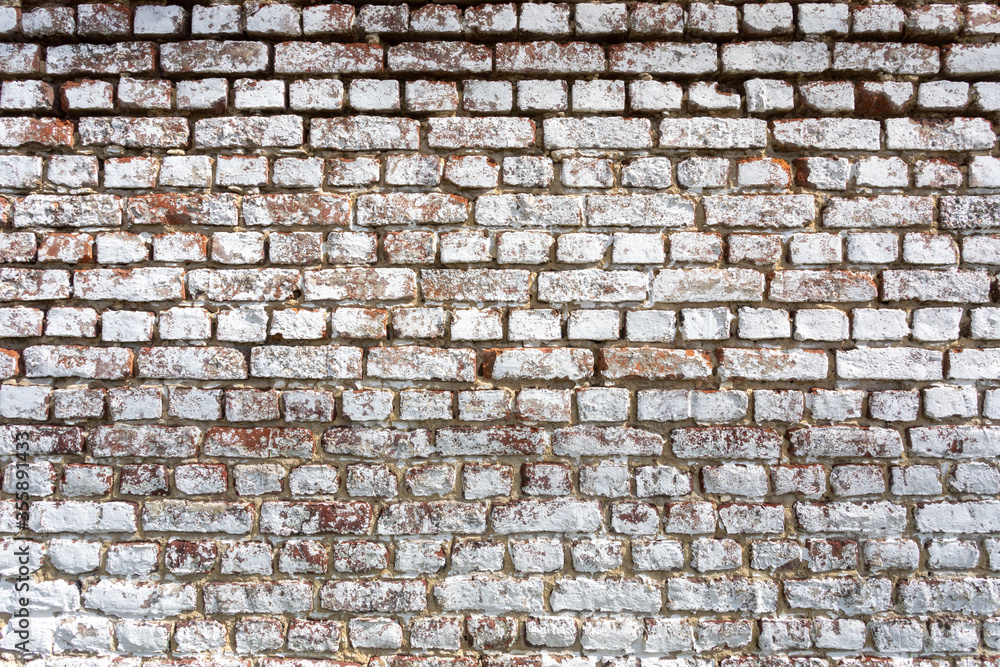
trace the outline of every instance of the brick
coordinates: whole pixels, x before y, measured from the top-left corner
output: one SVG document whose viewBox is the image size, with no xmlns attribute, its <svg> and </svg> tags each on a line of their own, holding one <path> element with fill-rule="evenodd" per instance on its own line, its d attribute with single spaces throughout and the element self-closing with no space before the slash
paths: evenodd
<svg viewBox="0 0 1000 667">
<path fill-rule="evenodd" d="M 198 40 L 161 45 L 160 53 L 161 67 L 167 73 L 202 74 L 245 74 L 263 72 L 270 63 L 266 44 L 250 42 Z"/>
<path fill-rule="evenodd" d="M 428 42 L 407 42 L 390 47 L 387 52 L 387 64 L 390 71 L 398 72 L 471 73 L 486 73 L 492 71 L 493 61 L 492 54 L 489 48 L 465 42 Z"/>
<path fill-rule="evenodd" d="M 357 201 L 357 220 L 359 225 L 370 226 L 393 224 L 441 224 L 453 222 L 463 222 L 468 218 L 467 199 L 458 196 L 433 193 L 420 194 L 395 193 L 383 195 L 362 195 Z"/>
<path fill-rule="evenodd" d="M 417 580 L 401 581 L 384 580 L 380 581 L 329 581 L 320 590 L 320 604 L 324 608 L 336 611 L 349 611 L 357 613 L 393 613 L 423 611 L 426 607 L 427 590 L 425 582 Z"/>
<path fill-rule="evenodd" d="M 502 194 L 500 195 L 481 195 L 476 199 L 475 212 L 475 219 L 477 223 L 490 227 L 527 227 L 539 224 L 544 220 L 549 224 L 566 225 L 576 225 L 582 223 L 584 216 L 584 198 L 558 195 Z M 508 168 L 505 161 L 505 181 L 509 182 L 507 174 Z M 551 180 L 551 173 L 542 177 Z M 537 173 L 532 179 L 540 177 Z M 546 170 L 551 172 L 551 165 Z"/>
<path fill-rule="evenodd" d="M 940 57 L 938 48 L 920 44 L 912 44 L 872 42 L 870 43 L 840 43 L 834 45 L 833 62 L 833 69 L 841 71 L 870 72 L 878 72 L 895 75 L 918 74 L 934 74 L 940 70 Z"/>
<path fill-rule="evenodd" d="M 703 199 L 707 224 L 737 227 L 795 227 L 809 225 L 816 217 L 816 206 L 814 198 L 810 195 L 746 195 L 742 196 L 722 195 L 711 195 Z"/>
<path fill-rule="evenodd" d="M 436 447 L 441 454 L 449 456 L 466 455 L 487 455 L 500 456 L 540 454 L 544 452 L 548 443 L 548 438 L 545 432 L 539 429 L 512 427 L 475 427 L 471 428 L 449 428 L 437 430 Z"/>
<path fill-rule="evenodd" d="M 847 119 L 804 119 L 800 120 L 784 120 L 774 121 L 773 130 L 774 140 L 779 146 L 787 148 L 829 150 L 849 150 L 876 151 L 881 148 L 881 127 L 878 121 Z"/>
<path fill-rule="evenodd" d="M 553 42 L 528 42 L 526 43 L 498 43 L 495 49 L 495 65 L 497 73 L 540 74 L 590 74 L 604 72 L 608 63 L 602 46 L 580 42 L 571 42 L 564 44 Z"/>
<path fill-rule="evenodd" d="M 785 73 L 809 73 L 816 74 L 826 71 L 830 64 L 829 51 L 827 45 L 811 42 L 753 42 L 749 43 L 723 45 L 721 52 L 722 67 L 724 72 L 762 74 Z"/>
<path fill-rule="evenodd" d="M 772 300 L 784 302 L 853 302 L 869 301 L 878 295 L 872 278 L 868 273 L 831 270 L 785 270 L 774 274 L 770 281 L 769 294 Z"/>
<path fill-rule="evenodd" d="M 915 225 L 932 225 L 934 213 L 934 202 L 928 197 L 897 195 L 881 195 L 874 197 L 842 198 L 831 198 L 823 211 L 823 226 L 837 228 L 853 227 L 901 227 Z"/>
<path fill-rule="evenodd" d="M 643 301 L 648 293 L 648 278 L 642 273 L 635 271 L 602 271 L 594 269 L 583 269 L 573 271 L 543 272 L 538 277 L 538 297 L 540 301 L 557 303 L 579 301 L 606 303 L 617 303 L 623 301 Z"/>
<path fill-rule="evenodd" d="M 701 302 L 724 301 L 758 301 L 763 298 L 764 276 L 756 271 L 749 269 L 668 269 L 659 271 L 653 282 L 651 297 L 654 302 Z"/>
<path fill-rule="evenodd" d="M 617 612 L 626 611 L 652 613 L 659 611 L 661 606 L 660 591 L 654 584 L 636 579 L 608 579 L 600 581 L 580 578 L 561 580 L 551 594 L 550 601 L 554 610 L 592 610 Z"/>
<path fill-rule="evenodd" d="M 678 195 L 660 194 L 645 195 L 635 194 L 629 196 L 613 195 L 588 195 L 587 200 L 587 224 L 591 227 L 611 226 L 644 227 L 685 227 L 694 225 L 695 216 L 694 205 L 690 200 Z"/>
<path fill-rule="evenodd" d="M 887 301 L 909 300 L 955 302 L 988 302 L 990 286 L 987 273 L 978 271 L 938 270 L 886 270 L 882 274 L 883 292 L 883 299 Z"/>
<path fill-rule="evenodd" d="M 434 300 L 477 301 L 527 302 L 530 282 L 530 273 L 521 270 L 491 269 L 452 269 L 446 270 L 428 269 L 422 271 L 420 289 L 425 299 Z"/>
<path fill-rule="evenodd" d="M 184 273 L 183 269 L 157 268 L 136 268 L 132 269 L 97 269 L 76 271 L 74 275 L 74 295 L 79 298 L 91 300 L 118 299 L 133 301 L 158 301 L 183 298 L 185 293 L 183 281 Z"/>
<path fill-rule="evenodd" d="M 362 353 L 361 348 L 330 346 L 286 346 L 268 345 L 256 347 L 251 350 L 250 365 L 251 376 L 257 377 L 300 378 L 360 378 Z"/>
<path fill-rule="evenodd" d="M 661 148 L 685 148 L 696 149 L 713 148 L 717 149 L 758 148 L 764 147 L 767 142 L 767 122 L 755 119 L 688 118 L 662 121 L 659 128 Z"/>
<path fill-rule="evenodd" d="M 469 148 L 502 149 L 525 148 L 532 146 L 535 142 L 535 123 L 528 118 L 506 118 L 502 119 L 484 118 L 432 118 L 427 121 L 429 146 L 437 148 Z"/>
<path fill-rule="evenodd" d="M 203 295 L 213 300 L 239 301 L 284 300 L 289 298 L 300 288 L 301 278 L 298 271 L 287 269 L 225 269 L 221 270 L 199 269 L 188 273 L 188 288 L 192 295 L 198 297 Z"/>
<path fill-rule="evenodd" d="M 836 352 L 837 377 L 848 379 L 942 379 L 942 353 L 914 348 L 895 348 L 891 349 L 871 348 L 872 349 L 840 350 Z"/>
<path fill-rule="evenodd" d="M 72 122 L 45 118 L 37 119 L 25 117 L 7 117 L 0 120 L 0 147 L 13 148 L 34 144 L 38 144 L 49 147 L 56 147 L 60 146 L 71 147 L 74 145 Z"/>
<path fill-rule="evenodd" d="M 46 48 L 46 69 L 49 74 L 66 76 L 94 74 L 108 75 L 121 74 L 147 74 L 153 72 L 156 55 L 156 46 L 150 42 L 125 42 L 113 44 L 70 44 Z"/>
<path fill-rule="evenodd" d="M 994 44 L 955 44 L 946 49 L 944 61 L 944 72 L 953 75 L 965 75 L 988 74 L 994 73 L 1000 70 L 1000 49 L 995 48 Z"/>
<path fill-rule="evenodd" d="M 301 145 L 304 141 L 304 132 L 302 119 L 298 116 L 285 115 L 281 116 L 231 118 L 217 119 L 203 119 L 195 122 L 194 135 L 194 145 L 198 148 L 246 148 L 269 147 L 288 147 Z"/>
<path fill-rule="evenodd" d="M 115 616 L 138 616 L 142 618 L 158 618 L 164 616 L 174 615 L 195 609 L 196 589 L 189 584 L 148 582 L 107 579 L 95 583 L 86 590 L 83 595 L 84 606 Z"/>
<path fill-rule="evenodd" d="M 952 151 L 966 151 L 992 148 L 996 142 L 996 136 L 991 124 L 986 119 L 964 118 L 954 118 L 949 120 L 929 121 L 915 121 L 908 119 L 889 119 L 885 121 L 886 131 L 886 147 L 892 150 Z"/>
<path fill-rule="evenodd" d="M 572 148 L 649 148 L 653 147 L 650 122 L 645 119 L 623 119 L 603 117 L 589 118 L 550 118 L 543 121 L 543 130 L 545 145 L 549 149 Z"/>
<path fill-rule="evenodd" d="M 14 226 L 19 227 L 68 227 L 117 226 L 121 224 L 123 203 L 120 197 L 105 195 L 61 196 L 57 195 L 30 195 L 16 202 L 14 216 Z"/>
<path fill-rule="evenodd" d="M 707 354 L 692 350 L 673 350 L 657 348 L 604 348 L 600 353 L 598 359 L 598 367 L 602 376 L 612 379 L 632 378 L 659 379 L 696 379 L 710 376 L 712 372 L 712 364 Z"/>
<path fill-rule="evenodd" d="M 555 430 L 553 441 L 553 451 L 558 455 L 574 457 L 583 456 L 659 456 L 663 449 L 663 439 L 656 434 L 638 429 L 628 428 L 588 426 L 579 426 Z"/>
<path fill-rule="evenodd" d="M 721 378 L 734 378 L 764 381 L 799 380 L 819 380 L 826 379 L 829 368 L 829 359 L 823 350 L 796 350 L 790 351 L 750 350 L 730 348 L 717 351 L 720 360 L 718 369 Z"/>
<path fill-rule="evenodd" d="M 689 44 L 649 42 L 645 43 L 627 43 L 610 46 L 608 54 L 609 71 L 615 73 L 639 74 L 684 75 L 688 76 L 710 74 L 717 71 L 717 47 L 713 44 Z"/>
<path fill-rule="evenodd" d="M 110 502 L 103 504 L 84 501 L 37 501 L 31 506 L 28 521 L 29 527 L 33 532 L 46 533 L 66 532 L 68 530 L 78 533 L 133 533 L 137 526 L 135 505 L 127 502 Z"/>
<path fill-rule="evenodd" d="M 23 352 L 26 377 L 77 377 L 101 379 L 122 379 L 132 376 L 132 368 L 133 356 L 131 351 L 123 348 L 104 348 L 73 346 L 43 346 L 27 347 Z"/>
<path fill-rule="evenodd" d="M 469 382 L 475 378 L 476 359 L 474 351 L 469 349 L 440 350 L 414 346 L 401 346 L 389 348 L 373 348 L 368 352 L 367 371 L 370 376 L 391 379 L 436 379 Z"/>
<path fill-rule="evenodd" d="M 543 531 L 559 532 L 590 531 L 594 530 L 602 523 L 598 501 L 588 501 L 568 498 L 545 500 L 513 500 L 503 504 L 494 504 L 489 517 L 495 533 L 504 534 Z"/>
</svg>

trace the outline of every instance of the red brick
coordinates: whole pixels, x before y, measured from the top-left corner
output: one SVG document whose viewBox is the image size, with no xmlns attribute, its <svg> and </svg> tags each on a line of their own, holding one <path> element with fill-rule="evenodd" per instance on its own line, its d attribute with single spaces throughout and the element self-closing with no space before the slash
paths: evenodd
<svg viewBox="0 0 1000 667">
<path fill-rule="evenodd" d="M 112 44 L 70 44 L 46 48 L 46 71 L 48 75 L 65 76 L 75 76 L 93 74 L 104 75 L 127 74 L 146 74 L 154 72 L 156 57 L 156 45 L 151 42 L 125 42 Z"/>
<path fill-rule="evenodd" d="M 310 430 L 302 428 L 236 428 L 214 427 L 207 430 L 204 446 L 204 453 L 209 456 L 251 458 L 293 457 L 308 458 L 312 456 L 315 445 L 313 434 Z"/>
<path fill-rule="evenodd" d="M 9 148 L 17 148 L 38 145 L 48 148 L 56 148 L 61 147 L 72 148 L 74 144 L 74 127 L 72 122 L 49 118 L 8 117 L 0 119 L 0 147 Z"/>
</svg>

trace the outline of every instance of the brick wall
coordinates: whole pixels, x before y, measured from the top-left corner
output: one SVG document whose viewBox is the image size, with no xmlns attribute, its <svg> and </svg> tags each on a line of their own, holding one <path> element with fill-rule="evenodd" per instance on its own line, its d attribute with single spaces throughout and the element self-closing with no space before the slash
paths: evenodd
<svg viewBox="0 0 1000 667">
<path fill-rule="evenodd" d="M 1000 172 L 995 126 L 1000 108 L 1000 8 L 994 4 L 589 3 L 496 5 L 83 4 L 0 6 L 0 454 L 4 468 L 0 504 L 0 665 L 89 667 L 991 667 L 1000 635 L 1000 310 L 994 278 L 1000 259 Z"/>
</svg>

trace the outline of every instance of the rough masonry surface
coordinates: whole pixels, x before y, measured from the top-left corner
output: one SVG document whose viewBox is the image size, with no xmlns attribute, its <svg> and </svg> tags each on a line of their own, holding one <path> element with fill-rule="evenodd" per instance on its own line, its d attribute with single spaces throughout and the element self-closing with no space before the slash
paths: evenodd
<svg viewBox="0 0 1000 667">
<path fill-rule="evenodd" d="M 1000 667 L 1000 151 L 1000 5 L 987 3 L 600 2 L 497 4 L 48 4 L 5 2 L 0 20 L 0 667 L 922 667 Z"/>
</svg>

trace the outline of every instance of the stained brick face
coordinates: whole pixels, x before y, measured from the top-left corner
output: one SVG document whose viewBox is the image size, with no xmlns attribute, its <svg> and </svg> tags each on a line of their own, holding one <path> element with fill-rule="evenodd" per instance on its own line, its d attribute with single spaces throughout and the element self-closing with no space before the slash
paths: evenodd
<svg viewBox="0 0 1000 667">
<path fill-rule="evenodd" d="M 19 3 L 0 5 L 0 573 L 0 666 L 76 667 L 991 667 L 1000 651 L 1000 268 L 1000 10 L 991 2 L 539 2 L 480 4 L 159 3 Z M 30 632 L 19 636 L 21 607 L 30 611 Z"/>
</svg>

